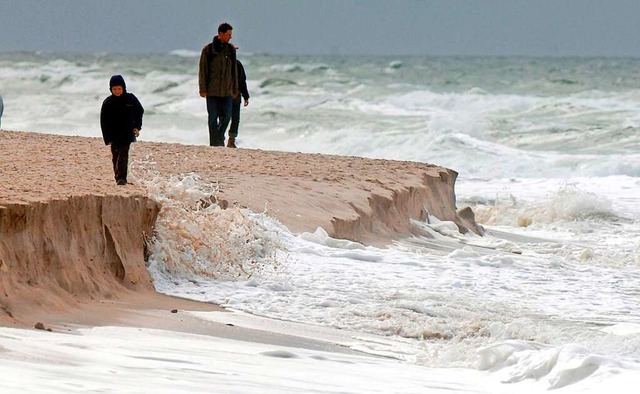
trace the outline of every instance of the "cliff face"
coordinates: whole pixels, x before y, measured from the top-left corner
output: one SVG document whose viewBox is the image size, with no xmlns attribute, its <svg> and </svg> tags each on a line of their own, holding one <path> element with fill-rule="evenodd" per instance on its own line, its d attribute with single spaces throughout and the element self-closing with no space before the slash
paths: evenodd
<svg viewBox="0 0 640 394">
<path fill-rule="evenodd" d="M 263 212 L 285 224 L 293 233 L 312 232 L 321 226 L 333 237 L 380 245 L 412 233 L 411 219 L 424 219 L 429 215 L 458 224 L 461 232 L 471 230 L 481 234 L 470 209 L 456 210 L 454 186 L 457 175 L 455 171 L 431 164 L 352 157 L 140 142 L 131 146 L 131 185 L 115 186 L 109 149 L 100 139 L 19 132 L 0 132 L 0 229 L 0 322 L 15 322 L 35 310 L 63 310 L 87 300 L 116 299 L 124 292 L 153 292 L 153 287 L 144 262 L 144 238 L 151 233 L 160 208 L 143 186 L 165 182 L 171 188 L 188 174 L 196 174 L 199 182 L 208 190 L 216 190 L 214 199 L 257 212 Z"/>
<path fill-rule="evenodd" d="M 65 200 L 0 205 L 0 313 L 8 317 L 17 316 L 31 308 L 56 309 L 72 306 L 82 300 L 114 297 L 124 289 L 137 290 L 154 290 L 144 263 L 144 244 L 146 235 L 150 235 L 159 210 L 158 204 L 146 197 L 84 195 L 71 197 Z"/>
<path fill-rule="evenodd" d="M 331 235 L 337 238 L 344 238 L 367 243 L 376 243 L 381 237 L 385 241 L 412 234 L 410 219 L 425 220 L 429 214 L 441 220 L 455 222 L 463 233 L 470 230 L 478 232 L 476 227 L 464 221 L 456 212 L 454 186 L 457 175 L 455 171 L 443 168 L 432 167 L 427 171 L 420 173 L 416 179 L 406 182 L 397 188 L 382 188 L 373 193 L 367 198 L 367 202 L 359 204 L 351 203 L 354 215 L 343 217 L 333 217 Z"/>
</svg>

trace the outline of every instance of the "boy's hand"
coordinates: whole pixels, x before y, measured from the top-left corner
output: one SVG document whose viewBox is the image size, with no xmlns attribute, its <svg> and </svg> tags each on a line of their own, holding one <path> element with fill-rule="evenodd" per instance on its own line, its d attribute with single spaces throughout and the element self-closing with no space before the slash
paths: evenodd
<svg viewBox="0 0 640 394">
<path fill-rule="evenodd" d="M 140 131 L 136 128 L 133 129 L 134 135 L 136 138 L 139 137 L 140 132 L 138 132 Z"/>
</svg>

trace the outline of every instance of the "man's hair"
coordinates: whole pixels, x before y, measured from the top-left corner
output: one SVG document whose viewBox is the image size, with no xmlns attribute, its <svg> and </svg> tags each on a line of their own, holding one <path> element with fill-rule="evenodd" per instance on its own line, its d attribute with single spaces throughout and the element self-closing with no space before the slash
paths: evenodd
<svg viewBox="0 0 640 394">
<path fill-rule="evenodd" d="M 232 26 L 229 24 L 225 22 L 225 23 L 220 24 L 218 28 L 218 33 L 225 33 L 230 30 L 233 30 Z"/>
</svg>

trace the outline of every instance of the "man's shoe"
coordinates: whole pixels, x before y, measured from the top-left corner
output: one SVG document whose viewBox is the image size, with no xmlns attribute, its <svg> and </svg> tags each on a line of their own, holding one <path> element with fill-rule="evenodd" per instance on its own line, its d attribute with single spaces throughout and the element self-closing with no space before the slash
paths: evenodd
<svg viewBox="0 0 640 394">
<path fill-rule="evenodd" d="M 227 145 L 228 148 L 237 148 L 237 146 L 235 144 L 235 138 L 233 137 L 229 137 Z"/>
<path fill-rule="evenodd" d="M 127 181 L 124 179 L 121 179 L 117 180 L 117 185 L 127 185 Z"/>
</svg>

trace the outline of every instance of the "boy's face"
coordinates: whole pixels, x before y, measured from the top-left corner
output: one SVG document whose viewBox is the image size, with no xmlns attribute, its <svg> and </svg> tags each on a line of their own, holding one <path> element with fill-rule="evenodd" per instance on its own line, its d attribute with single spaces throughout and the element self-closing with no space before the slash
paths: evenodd
<svg viewBox="0 0 640 394">
<path fill-rule="evenodd" d="M 123 90 L 124 90 L 122 86 L 113 86 L 111 89 L 112 94 L 116 96 L 119 96 L 123 94 Z"/>
</svg>

